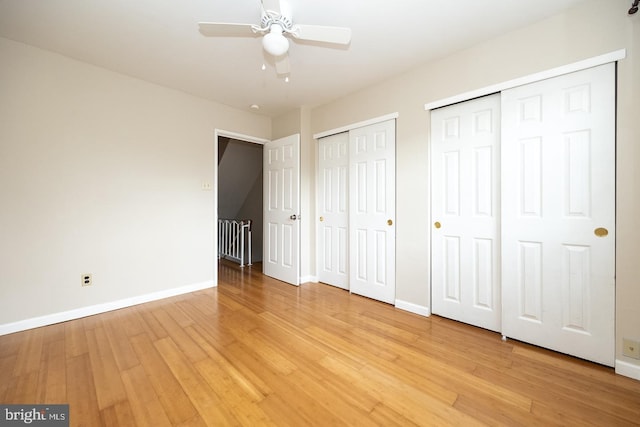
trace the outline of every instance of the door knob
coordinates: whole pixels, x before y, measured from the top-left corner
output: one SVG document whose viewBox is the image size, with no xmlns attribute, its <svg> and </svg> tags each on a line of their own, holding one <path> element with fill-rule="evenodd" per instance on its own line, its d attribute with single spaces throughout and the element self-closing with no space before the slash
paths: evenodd
<svg viewBox="0 0 640 427">
<path fill-rule="evenodd" d="M 594 234 L 598 237 L 604 237 L 608 235 L 608 230 L 605 228 L 601 227 L 594 229 Z"/>
<path fill-rule="evenodd" d="M 437 229 L 441 228 L 441 223 L 436 221 L 434 224 L 434 227 Z"/>
<path fill-rule="evenodd" d="M 290 219 L 293 220 L 297 220 L 298 218 L 299 217 L 295 214 L 294 214 L 290 216 Z"/>
<path fill-rule="evenodd" d="M 320 216 L 319 221 L 322 222 L 324 221 L 324 217 L 322 216 Z"/>
<path fill-rule="evenodd" d="M 388 218 L 387 223 L 389 226 L 393 225 L 393 222 L 390 218 L 389 220 Z"/>
</svg>

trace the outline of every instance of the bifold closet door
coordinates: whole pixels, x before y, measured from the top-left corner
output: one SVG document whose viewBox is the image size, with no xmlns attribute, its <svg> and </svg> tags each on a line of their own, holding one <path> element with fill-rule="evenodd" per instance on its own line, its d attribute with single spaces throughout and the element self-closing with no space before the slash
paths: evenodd
<svg viewBox="0 0 640 427">
<path fill-rule="evenodd" d="M 502 257 L 503 335 L 611 366 L 615 356 L 615 276 L 615 64 L 609 64 L 504 91 L 502 95 Z"/>
<path fill-rule="evenodd" d="M 495 331 L 500 331 L 501 321 L 499 216 L 500 210 L 499 199 L 500 95 L 496 94 L 431 111 L 431 168 L 432 184 L 431 188 L 432 248 L 432 313 Z"/>
<path fill-rule="evenodd" d="M 349 289 L 348 226 L 349 190 L 348 172 L 349 162 L 349 133 L 345 132 L 323 138 L 318 141 L 318 234 L 318 281 L 345 289 Z"/>
</svg>

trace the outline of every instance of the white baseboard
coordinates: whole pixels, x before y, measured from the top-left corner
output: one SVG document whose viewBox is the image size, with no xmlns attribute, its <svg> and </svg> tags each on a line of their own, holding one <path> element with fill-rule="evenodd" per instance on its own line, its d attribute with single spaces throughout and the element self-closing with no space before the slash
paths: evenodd
<svg viewBox="0 0 640 427">
<path fill-rule="evenodd" d="M 216 286 L 213 281 L 207 281 L 170 289 L 109 302 L 51 314 L 0 325 L 0 336 L 30 329 L 49 325 L 80 318 L 115 310 L 170 297 L 209 288 Z"/>
<path fill-rule="evenodd" d="M 306 276 L 300 277 L 300 284 L 312 282 L 313 283 L 318 283 L 318 279 L 317 276 L 316 276 L 308 275 L 310 276 Z"/>
<path fill-rule="evenodd" d="M 400 300 L 395 300 L 395 307 L 409 312 L 427 317 L 431 315 L 429 307 L 419 305 Z"/>
<path fill-rule="evenodd" d="M 615 372 L 620 375 L 632 378 L 640 381 L 640 365 L 634 364 L 616 359 L 615 364 Z"/>
</svg>

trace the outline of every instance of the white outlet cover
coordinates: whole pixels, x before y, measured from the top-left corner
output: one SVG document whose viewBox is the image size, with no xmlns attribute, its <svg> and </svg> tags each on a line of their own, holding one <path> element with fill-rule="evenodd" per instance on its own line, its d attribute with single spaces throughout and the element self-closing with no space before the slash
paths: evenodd
<svg viewBox="0 0 640 427">
<path fill-rule="evenodd" d="M 623 355 L 631 358 L 640 359 L 640 342 L 627 339 L 623 339 Z"/>
</svg>

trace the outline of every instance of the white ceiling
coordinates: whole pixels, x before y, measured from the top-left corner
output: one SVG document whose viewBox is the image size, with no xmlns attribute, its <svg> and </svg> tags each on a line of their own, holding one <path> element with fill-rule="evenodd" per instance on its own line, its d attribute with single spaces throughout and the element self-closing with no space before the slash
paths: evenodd
<svg viewBox="0 0 640 427">
<path fill-rule="evenodd" d="M 259 38 L 206 38 L 199 33 L 197 23 L 203 21 L 258 23 L 260 18 L 259 0 L 0 0 L 0 36 L 50 50 L 95 65 L 249 111 L 251 103 L 260 105 L 259 114 L 276 116 L 298 107 L 319 105 L 401 73 L 419 65 L 576 6 L 588 0 L 289 0 L 294 23 L 351 27 L 352 43 L 347 48 L 334 48 L 306 42 L 293 41 L 289 50 L 291 67 L 289 83 L 275 73 L 272 60 L 263 51 Z M 263 63 L 267 64 L 266 71 L 260 70 Z"/>
</svg>

